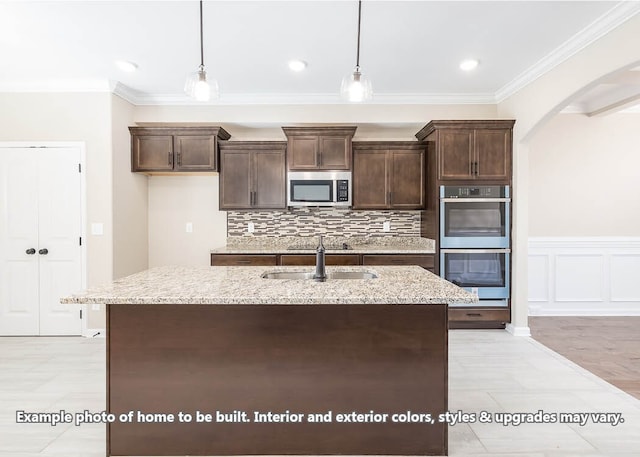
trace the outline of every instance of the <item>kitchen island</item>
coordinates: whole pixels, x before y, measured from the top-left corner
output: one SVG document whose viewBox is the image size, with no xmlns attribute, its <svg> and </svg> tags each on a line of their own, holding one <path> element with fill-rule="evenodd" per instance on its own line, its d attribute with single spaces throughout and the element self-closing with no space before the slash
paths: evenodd
<svg viewBox="0 0 640 457">
<path fill-rule="evenodd" d="M 417 266 L 381 266 L 373 267 L 328 267 L 327 273 L 365 271 L 378 277 L 374 279 L 337 279 L 320 282 L 298 279 L 264 279 L 263 272 L 312 270 L 299 267 L 161 267 L 139 273 L 62 300 L 67 303 L 107 303 L 107 410 L 116 419 L 108 424 L 107 455 L 314 455 L 329 454 L 366 455 L 445 455 L 447 451 L 447 425 L 438 419 L 447 409 L 447 303 L 474 302 L 476 297 Z"/>
</svg>

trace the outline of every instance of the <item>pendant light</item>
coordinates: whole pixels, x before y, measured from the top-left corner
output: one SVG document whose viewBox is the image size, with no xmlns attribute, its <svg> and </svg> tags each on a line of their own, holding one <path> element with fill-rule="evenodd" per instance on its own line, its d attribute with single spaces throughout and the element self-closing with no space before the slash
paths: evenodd
<svg viewBox="0 0 640 457">
<path fill-rule="evenodd" d="M 368 100 L 372 98 L 372 86 L 370 81 L 366 76 L 361 73 L 359 61 L 360 53 L 360 37 L 361 15 L 361 10 L 362 0 L 358 0 L 358 17 L 357 40 L 357 46 L 356 65 L 354 71 L 343 78 L 341 86 L 341 96 L 346 100 L 350 102 L 360 102 Z"/>
<path fill-rule="evenodd" d="M 197 71 L 188 76 L 185 85 L 185 92 L 191 97 L 198 101 L 207 101 L 212 98 L 217 99 L 219 95 L 218 84 L 214 79 L 208 81 L 204 63 L 203 34 L 203 1 L 200 0 L 200 50 L 201 62 Z"/>
</svg>

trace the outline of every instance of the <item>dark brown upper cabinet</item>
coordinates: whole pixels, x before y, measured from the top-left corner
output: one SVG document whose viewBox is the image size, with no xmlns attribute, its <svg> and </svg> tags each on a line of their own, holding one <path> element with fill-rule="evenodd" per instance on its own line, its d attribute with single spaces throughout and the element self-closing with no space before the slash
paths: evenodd
<svg viewBox="0 0 640 457">
<path fill-rule="evenodd" d="M 425 146 L 414 142 L 353 142 L 353 209 L 423 209 L 425 205 Z"/>
<path fill-rule="evenodd" d="M 438 179 L 444 181 L 460 181 L 479 180 L 506 183 L 510 182 L 512 174 L 512 130 L 515 120 L 475 120 L 471 121 L 433 121 L 426 125 L 416 136 L 420 141 L 434 141 L 437 160 Z"/>
<path fill-rule="evenodd" d="M 161 127 L 129 127 L 131 135 L 131 168 L 132 172 L 157 173 L 190 172 L 213 172 L 218 171 L 217 157 L 219 140 L 226 140 L 231 137 L 223 128 L 215 126 L 163 126 Z"/>
<path fill-rule="evenodd" d="M 286 183 L 285 154 L 287 143 L 282 141 L 238 141 L 220 143 L 220 198 L 219 202 L 221 210 L 242 209 L 286 209 L 286 200 L 285 187 Z"/>
<path fill-rule="evenodd" d="M 351 170 L 352 154 L 352 139 L 356 129 L 356 126 L 327 126 L 323 127 L 281 127 L 288 139 L 287 156 L 288 169 L 294 171 L 333 170 Z"/>
</svg>

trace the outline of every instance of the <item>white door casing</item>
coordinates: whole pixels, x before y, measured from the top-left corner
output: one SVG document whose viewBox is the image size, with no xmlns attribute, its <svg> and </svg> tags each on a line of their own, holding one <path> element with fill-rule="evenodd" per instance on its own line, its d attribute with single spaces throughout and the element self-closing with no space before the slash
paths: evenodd
<svg viewBox="0 0 640 457">
<path fill-rule="evenodd" d="M 0 335 L 80 335 L 82 330 L 79 305 L 63 305 L 59 303 L 59 298 L 81 289 L 83 285 L 83 255 L 80 240 L 82 233 L 82 185 L 79 165 L 82 159 L 80 147 L 0 147 Z M 36 253 L 28 254 L 28 249 L 34 249 Z"/>
</svg>

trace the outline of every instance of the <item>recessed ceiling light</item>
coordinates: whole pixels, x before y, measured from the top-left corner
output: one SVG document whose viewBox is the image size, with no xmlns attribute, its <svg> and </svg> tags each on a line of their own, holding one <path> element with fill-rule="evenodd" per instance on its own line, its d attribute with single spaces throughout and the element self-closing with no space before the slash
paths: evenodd
<svg viewBox="0 0 640 457">
<path fill-rule="evenodd" d="M 115 62 L 119 69 L 125 72 L 133 72 L 137 70 L 138 66 L 138 65 L 133 62 L 121 60 L 118 60 Z"/>
<path fill-rule="evenodd" d="M 292 60 L 288 62 L 288 65 L 291 70 L 295 72 L 300 72 L 304 70 L 307 66 L 306 62 L 302 60 Z"/>
<path fill-rule="evenodd" d="M 474 69 L 479 65 L 479 61 L 475 59 L 466 59 L 460 63 L 460 68 L 464 71 L 470 71 Z"/>
</svg>

